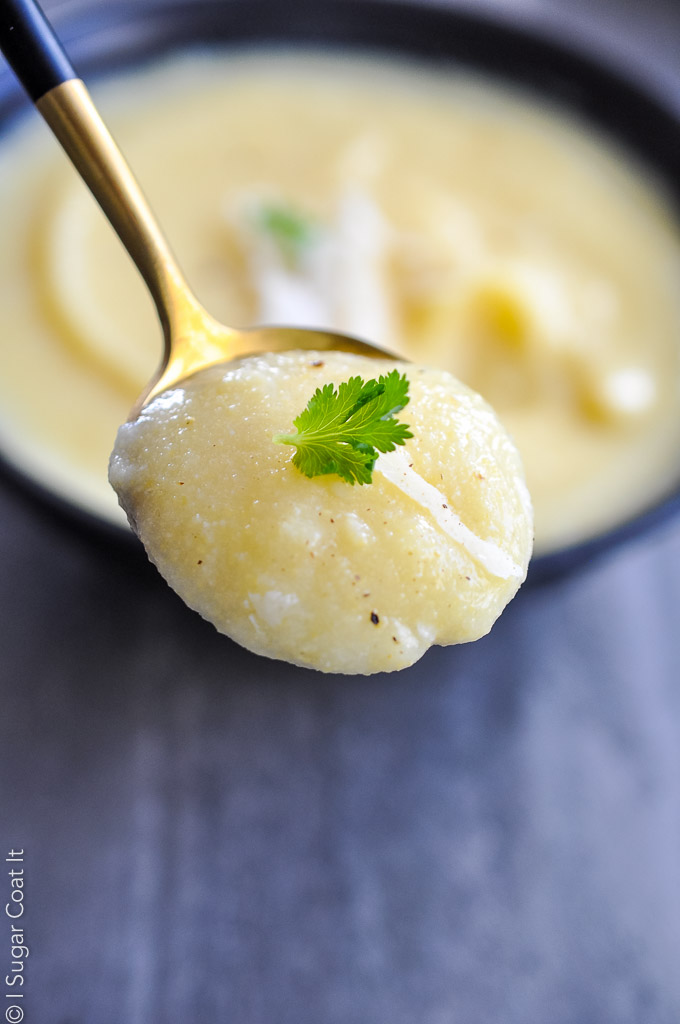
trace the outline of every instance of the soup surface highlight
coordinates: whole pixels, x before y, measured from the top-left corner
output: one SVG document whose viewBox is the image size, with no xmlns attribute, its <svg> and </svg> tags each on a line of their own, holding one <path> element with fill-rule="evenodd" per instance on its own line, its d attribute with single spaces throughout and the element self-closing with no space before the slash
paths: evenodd
<svg viewBox="0 0 680 1024">
<path fill-rule="evenodd" d="M 408 359 L 448 370 L 491 402 L 522 453 L 536 518 L 536 551 L 549 551 L 605 529 L 654 501 L 676 481 L 680 442 L 680 232 L 663 194 L 628 157 L 565 114 L 482 79 L 435 74 L 420 66 L 308 54 L 190 55 L 100 86 L 93 92 L 146 192 L 197 295 L 218 320 L 238 326 L 261 322 L 331 327 L 376 341 Z M 52 488 L 111 520 L 124 521 L 105 476 L 116 431 L 156 366 L 161 348 L 160 333 L 146 289 L 90 196 L 37 118 L 5 135 L 0 146 L 0 306 L 3 373 L 0 377 L 0 435 L 8 455 Z"/>
</svg>

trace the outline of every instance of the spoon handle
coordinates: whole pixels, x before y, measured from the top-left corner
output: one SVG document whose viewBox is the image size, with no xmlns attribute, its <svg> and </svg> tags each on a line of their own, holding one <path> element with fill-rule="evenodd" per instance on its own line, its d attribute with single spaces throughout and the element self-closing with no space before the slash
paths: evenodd
<svg viewBox="0 0 680 1024">
<path fill-rule="evenodd" d="M 141 274 L 153 298 L 164 330 L 167 360 L 171 334 L 182 328 L 182 322 L 199 307 L 189 290 L 165 239 L 131 171 L 97 111 L 83 82 L 78 78 L 45 15 L 35 0 L 0 0 L 0 49 L 108 218 Z"/>
<path fill-rule="evenodd" d="M 61 45 L 38 4 L 21 0 L 5 0 L 0 6 L 0 49 L 32 100 L 36 102 L 48 91 L 61 83 L 78 77 Z"/>
</svg>

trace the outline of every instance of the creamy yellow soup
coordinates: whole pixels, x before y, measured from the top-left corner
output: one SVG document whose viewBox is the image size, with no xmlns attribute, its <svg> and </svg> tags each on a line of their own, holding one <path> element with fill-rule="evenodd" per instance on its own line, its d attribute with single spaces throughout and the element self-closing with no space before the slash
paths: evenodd
<svg viewBox="0 0 680 1024">
<path fill-rule="evenodd" d="M 205 369 L 150 401 L 136 420 L 120 427 L 111 461 L 110 479 L 151 559 L 179 596 L 222 631 L 255 652 L 328 672 L 372 674 L 411 666 L 432 644 L 453 644 L 477 639 L 486 633 L 525 578 L 533 540 L 532 512 L 518 453 L 490 407 L 481 398 L 443 371 L 335 352 L 317 353 L 304 351 L 257 357 Z M 369 484 L 349 484 L 334 473 L 309 477 L 293 464 L 291 447 L 274 439 L 288 431 L 317 388 L 361 377 L 365 382 L 396 367 L 409 378 L 410 399 L 401 416 L 414 436 L 377 458 Z"/>
<path fill-rule="evenodd" d="M 485 81 L 358 59 L 260 53 L 244 57 L 195 55 L 95 88 L 95 95 L 139 178 L 198 297 L 215 316 L 231 325 L 282 321 L 337 328 L 382 343 L 404 357 L 451 371 L 490 401 L 520 448 L 535 509 L 537 552 L 552 550 L 623 520 L 667 491 L 676 480 L 679 431 L 680 244 L 678 226 L 661 191 L 627 157 L 568 116 Z M 109 519 L 124 522 L 106 482 L 106 465 L 116 432 L 160 357 L 160 334 L 148 294 L 93 201 L 37 119 L 4 137 L 0 150 L 0 347 L 0 432 L 5 450 L 50 486 Z"/>
</svg>

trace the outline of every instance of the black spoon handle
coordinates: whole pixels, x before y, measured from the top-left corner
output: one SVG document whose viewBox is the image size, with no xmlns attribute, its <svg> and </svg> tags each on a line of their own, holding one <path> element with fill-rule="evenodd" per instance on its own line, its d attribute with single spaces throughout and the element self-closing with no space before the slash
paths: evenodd
<svg viewBox="0 0 680 1024">
<path fill-rule="evenodd" d="M 44 13 L 35 0 L 0 0 L 0 49 L 30 97 L 35 102 L 57 85 L 78 77 Z"/>
</svg>

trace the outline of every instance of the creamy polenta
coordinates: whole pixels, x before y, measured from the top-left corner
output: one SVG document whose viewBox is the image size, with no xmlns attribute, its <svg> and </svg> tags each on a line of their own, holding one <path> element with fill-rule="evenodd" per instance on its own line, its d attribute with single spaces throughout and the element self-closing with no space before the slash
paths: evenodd
<svg viewBox="0 0 680 1024">
<path fill-rule="evenodd" d="M 165 228 L 187 277 L 207 309 L 226 323 L 285 322 L 354 332 L 407 358 L 451 371 L 491 402 L 520 449 L 535 507 L 537 552 L 551 550 L 606 529 L 660 497 L 676 481 L 680 425 L 678 394 L 680 346 L 680 243 L 677 223 L 659 189 L 626 156 L 567 116 L 491 83 L 366 60 L 263 53 L 239 57 L 230 54 L 189 56 L 104 85 L 94 93 Z M 161 338 L 149 297 L 102 215 L 42 125 L 33 122 L 6 134 L 0 146 L 0 347 L 0 431 L 6 453 L 57 491 L 110 519 L 121 515 L 106 484 L 106 464 L 116 431 L 158 362 Z"/>
<path fill-rule="evenodd" d="M 379 455 L 369 485 L 351 485 L 332 474 L 309 478 L 293 465 L 291 447 L 276 442 L 273 435 L 288 429 L 317 387 L 358 376 L 367 380 L 392 368 L 389 363 L 338 352 L 293 352 L 247 359 L 205 369 L 154 398 L 135 420 L 120 427 L 111 461 L 110 479 L 152 561 L 187 604 L 246 647 L 258 653 L 329 672 L 369 673 L 399 669 L 414 663 L 432 644 L 455 644 L 484 636 L 525 578 L 533 540 L 531 507 L 518 454 L 489 405 L 445 371 L 400 364 L 410 382 L 410 400 L 403 414 L 413 435 L 405 445 Z"/>
</svg>

